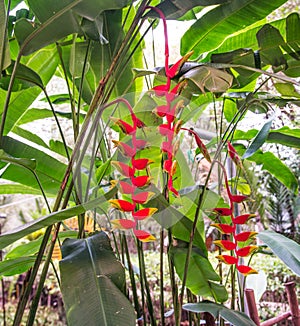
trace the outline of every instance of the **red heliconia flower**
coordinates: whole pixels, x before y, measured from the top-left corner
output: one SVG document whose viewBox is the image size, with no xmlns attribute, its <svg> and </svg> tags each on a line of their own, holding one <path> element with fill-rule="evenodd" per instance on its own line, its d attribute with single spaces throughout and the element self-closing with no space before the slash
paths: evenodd
<svg viewBox="0 0 300 326">
<path fill-rule="evenodd" d="M 237 250 L 236 253 L 237 256 L 242 257 L 246 257 L 253 253 L 253 252 L 257 250 L 258 247 L 253 245 L 249 245 L 251 246 L 247 246 Z"/>
<path fill-rule="evenodd" d="M 133 194 L 136 188 L 136 187 L 124 181 L 121 181 L 121 179 L 118 183 L 119 189 L 122 194 Z"/>
<path fill-rule="evenodd" d="M 143 220 L 149 217 L 150 217 L 157 212 L 158 209 L 156 208 L 144 208 L 137 211 L 133 212 L 132 211 L 132 215 L 135 220 Z"/>
<path fill-rule="evenodd" d="M 120 210 L 121 211 L 127 212 L 131 212 L 134 211 L 136 204 L 125 200 L 119 199 L 111 199 L 109 201 L 112 206 L 113 207 Z"/>
<path fill-rule="evenodd" d="M 116 161 L 111 161 L 111 163 L 120 173 L 126 177 L 132 177 L 134 174 L 134 170 L 128 165 L 122 162 Z"/>
<path fill-rule="evenodd" d="M 164 161 L 163 164 L 163 170 L 168 173 L 169 173 L 170 175 L 173 162 L 172 159 L 168 159 Z"/>
<path fill-rule="evenodd" d="M 185 85 L 186 85 L 186 82 L 181 82 L 177 84 L 176 85 L 171 91 L 166 93 L 165 95 L 168 103 L 172 102 L 178 94 L 181 88 Z"/>
<path fill-rule="evenodd" d="M 167 77 L 172 78 L 173 78 L 179 73 L 180 69 L 182 66 L 189 58 L 193 53 L 194 52 L 190 52 L 185 55 L 179 60 L 174 64 L 173 64 L 171 68 L 169 68 L 166 72 Z"/>
<path fill-rule="evenodd" d="M 213 243 L 225 250 L 234 250 L 236 248 L 236 244 L 234 242 L 227 240 L 215 240 Z"/>
<path fill-rule="evenodd" d="M 162 106 L 157 106 L 153 111 L 157 116 L 161 118 L 165 117 L 167 113 L 169 110 L 169 106 L 165 105 L 160 105 Z"/>
<path fill-rule="evenodd" d="M 176 197 L 179 197 L 179 192 L 174 188 L 173 184 L 173 180 L 172 176 L 170 176 L 168 182 L 168 190 L 172 192 Z"/>
<path fill-rule="evenodd" d="M 157 239 L 154 236 L 147 232 L 142 230 L 135 230 L 134 228 L 133 232 L 137 239 L 138 239 L 143 242 L 149 242 L 154 241 Z"/>
<path fill-rule="evenodd" d="M 152 89 L 155 93 L 156 96 L 160 97 L 166 95 L 169 90 L 170 85 L 166 84 L 162 84 L 164 85 L 159 85 L 152 88 Z"/>
<path fill-rule="evenodd" d="M 147 147 L 148 145 L 147 141 L 142 139 L 134 139 L 132 140 L 134 147 L 135 145 L 136 149 L 143 149 Z"/>
<path fill-rule="evenodd" d="M 162 124 L 158 127 L 159 133 L 163 136 L 167 136 L 168 138 L 173 137 L 174 133 L 174 131 L 170 129 L 169 125 L 167 124 Z"/>
<path fill-rule="evenodd" d="M 144 170 L 149 164 L 154 163 L 154 161 L 146 158 L 142 158 L 136 159 L 132 158 L 131 163 L 132 161 L 132 166 L 137 170 Z"/>
<path fill-rule="evenodd" d="M 220 215 L 225 216 L 231 216 L 232 214 L 232 210 L 233 209 L 229 208 L 224 207 L 226 208 L 221 207 L 223 208 L 214 208 L 213 211 Z"/>
<path fill-rule="evenodd" d="M 229 194 L 230 200 L 235 203 L 240 203 L 248 199 L 249 199 L 249 197 L 244 195 L 232 195 L 230 192 Z"/>
<path fill-rule="evenodd" d="M 131 114 L 132 120 L 135 124 L 137 128 L 143 128 L 145 127 L 145 123 L 138 118 L 137 118 L 135 114 Z"/>
<path fill-rule="evenodd" d="M 150 177 L 146 175 L 142 175 L 144 176 L 139 176 L 133 177 L 131 178 L 131 182 L 132 182 L 134 186 L 139 187 L 144 187 L 150 184 L 151 180 L 151 177 Z"/>
<path fill-rule="evenodd" d="M 136 203 L 140 204 L 144 204 L 150 200 L 155 194 L 154 192 L 139 192 L 141 193 L 133 194 L 132 196 L 132 200 Z"/>
<path fill-rule="evenodd" d="M 221 233 L 226 234 L 230 234 L 234 232 L 235 231 L 235 227 L 228 224 L 218 224 L 213 223 L 213 224 L 210 225 L 213 226 L 217 228 Z"/>
<path fill-rule="evenodd" d="M 228 255 L 220 255 L 216 256 L 216 258 L 225 263 L 229 265 L 232 265 L 237 264 L 238 260 L 236 257 Z"/>
<path fill-rule="evenodd" d="M 232 217 L 232 222 L 235 224 L 245 224 L 248 220 L 249 219 L 256 216 L 256 214 L 244 214 L 242 215 L 237 216 L 233 218 Z"/>
<path fill-rule="evenodd" d="M 120 149 L 121 152 L 124 156 L 132 158 L 136 153 L 136 149 L 123 142 L 115 140 L 112 140 L 112 141 L 118 149 Z"/>
<path fill-rule="evenodd" d="M 247 232 L 238 233 L 240 234 L 235 235 L 235 240 L 240 242 L 244 242 L 250 240 L 248 239 L 253 239 L 257 234 L 257 232 L 249 231 L 245 231 Z"/>
<path fill-rule="evenodd" d="M 242 167 L 242 162 L 238 154 L 232 144 L 228 141 L 227 143 L 228 153 L 231 158 L 236 165 L 240 167 Z"/>
<path fill-rule="evenodd" d="M 126 219 L 113 219 L 115 220 L 111 220 L 112 225 L 113 223 L 114 228 L 123 229 L 131 229 L 135 227 L 136 225 L 136 221 L 134 221 Z"/>
<path fill-rule="evenodd" d="M 129 135 L 133 134 L 136 130 L 137 129 L 126 122 L 120 119 L 114 117 L 110 117 L 110 118 L 124 133 Z"/>
<path fill-rule="evenodd" d="M 173 147 L 172 143 L 169 142 L 169 141 L 166 141 L 162 142 L 161 146 L 161 150 L 165 153 L 167 153 L 172 154 L 173 152 Z"/>
<path fill-rule="evenodd" d="M 254 269 L 248 266 L 244 265 L 238 265 L 236 266 L 238 271 L 245 276 L 252 274 L 257 274 L 258 272 Z"/>
</svg>

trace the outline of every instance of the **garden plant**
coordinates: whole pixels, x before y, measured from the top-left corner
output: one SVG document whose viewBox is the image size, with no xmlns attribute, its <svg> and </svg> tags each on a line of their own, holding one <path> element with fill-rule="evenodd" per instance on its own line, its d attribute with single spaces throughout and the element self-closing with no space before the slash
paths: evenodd
<svg viewBox="0 0 300 326">
<path fill-rule="evenodd" d="M 50 271 L 55 274 L 61 292 L 68 325 L 183 325 L 199 325 L 202 318 L 209 325 L 229 323 L 236 326 L 256 325 L 245 313 L 244 292 L 248 275 L 260 272 L 253 267 L 255 260 L 271 254 L 277 255 L 294 274 L 300 276 L 299 220 L 297 222 L 300 133 L 299 125 L 300 75 L 300 17 L 296 6 L 279 17 L 270 15 L 284 4 L 289 9 L 289 0 L 191 0 L 187 1 L 71 0 L 52 1 L 40 0 L 0 0 L 0 156 L 1 172 L 0 195 L 18 194 L 40 196 L 47 212 L 18 227 L 7 229 L 0 236 L 0 249 L 3 255 L 0 265 L 0 279 L 15 275 L 25 275 L 12 325 L 34 325 L 45 283 Z M 180 40 L 181 57 L 172 62 L 169 20 L 188 21 L 190 25 Z M 150 66 L 145 51 L 146 37 L 158 29 L 159 23 L 164 49 L 155 48 L 155 33 L 153 48 L 163 64 Z M 152 295 L 146 258 L 148 251 L 159 254 L 157 275 L 159 298 L 158 309 Z M 269 193 L 275 193 L 269 201 L 270 223 L 265 223 L 266 214 L 256 175 L 258 169 L 267 175 Z M 48 120 L 53 122 L 60 138 L 45 142 L 41 133 L 31 129 L 32 123 L 44 125 Z M 269 228 L 279 214 L 282 228 L 258 231 L 257 223 Z M 65 90 L 49 94 L 49 85 L 59 81 Z M 287 233 L 283 221 L 287 213 L 290 228 Z M 213 236 L 213 243 L 208 245 L 208 228 Z M 5 326 L 5 304 L 3 296 L 3 322 Z M 272 184 L 283 191 L 276 195 Z M 202 121 L 208 121 L 204 131 Z"/>
</svg>

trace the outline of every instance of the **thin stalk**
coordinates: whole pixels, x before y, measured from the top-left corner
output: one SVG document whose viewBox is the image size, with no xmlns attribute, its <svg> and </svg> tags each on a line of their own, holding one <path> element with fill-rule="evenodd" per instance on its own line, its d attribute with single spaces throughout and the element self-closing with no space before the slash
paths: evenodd
<svg viewBox="0 0 300 326">
<path fill-rule="evenodd" d="M 157 325 L 154 313 L 154 310 L 152 302 L 151 294 L 148 281 L 147 279 L 146 272 L 145 261 L 144 259 L 143 244 L 141 243 L 138 244 L 139 252 L 140 272 L 143 276 L 144 288 L 146 292 L 146 296 L 147 304 L 150 320 L 151 326 L 155 326 Z"/>
<path fill-rule="evenodd" d="M 132 266 L 130 255 L 127 243 L 125 236 L 123 236 L 123 246 L 125 250 L 125 254 L 127 263 L 127 266 L 130 278 L 131 283 L 131 287 L 133 298 L 134 305 L 138 320 L 141 316 L 141 309 L 138 298 L 137 290 L 134 272 Z"/>
<path fill-rule="evenodd" d="M 180 321 L 181 315 L 180 310 L 181 312 L 181 307 L 179 303 L 178 296 L 178 287 L 175 279 L 176 275 L 174 265 L 171 254 L 170 253 L 171 248 L 173 239 L 172 238 L 172 234 L 170 228 L 168 231 L 168 244 L 169 242 L 168 249 L 168 261 L 170 278 L 172 291 L 173 308 L 174 310 L 175 324 L 176 326 L 180 326 Z"/>
<path fill-rule="evenodd" d="M 139 267 L 140 273 L 139 272 L 141 290 L 142 300 L 142 313 L 143 317 L 144 325 L 147 325 L 147 321 L 145 311 L 145 301 L 146 303 L 145 296 L 144 278 L 144 274 L 142 271 L 142 265 L 143 267 L 142 260 L 140 246 L 139 242 L 136 242 L 138 254 Z"/>
<path fill-rule="evenodd" d="M 43 89 L 43 91 L 50 107 L 54 118 L 59 131 L 59 133 L 61 137 L 66 153 L 67 158 L 70 160 L 70 156 L 68 151 L 68 147 L 65 139 L 64 134 L 62 130 L 61 126 L 56 113 L 53 106 L 51 101 L 46 90 L 47 89 Z"/>
<path fill-rule="evenodd" d="M 1 280 L 2 296 L 2 310 L 3 322 L 3 326 L 6 326 L 6 310 L 5 303 L 6 305 L 5 294 L 5 286 L 4 279 L 2 276 Z M 3 253 L 1 249 L 0 251 L 0 261 L 2 261 L 3 257 Z M 2 227 L 0 222 L 0 236 L 2 232 Z M 5 218 L 4 215 L 3 218 Z M 1 219 L 1 215 L 0 217 Z"/>
<path fill-rule="evenodd" d="M 160 302 L 161 322 L 161 326 L 165 326 L 164 307 L 164 264 L 164 230 L 162 226 L 160 234 Z"/>
</svg>

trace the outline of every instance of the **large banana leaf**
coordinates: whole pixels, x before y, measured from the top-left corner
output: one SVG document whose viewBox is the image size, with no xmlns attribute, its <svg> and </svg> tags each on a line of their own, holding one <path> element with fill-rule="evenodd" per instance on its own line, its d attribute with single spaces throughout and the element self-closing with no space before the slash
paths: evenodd
<svg viewBox="0 0 300 326">
<path fill-rule="evenodd" d="M 6 15 L 5 5 L 4 0 L 0 0 L 0 22 L 4 22 L 0 24 L 0 71 L 2 71 L 7 68 L 10 64 L 10 53 L 9 48 L 8 37 L 7 33 L 6 26 L 4 23 L 6 19 L 5 17 Z"/>
<path fill-rule="evenodd" d="M 183 305 L 183 309 L 195 313 L 208 312 L 216 318 L 221 317 L 228 321 L 231 325 L 238 326 L 254 326 L 256 325 L 248 316 L 243 313 L 239 311 L 229 309 L 225 306 L 211 302 L 204 301 L 197 303 L 188 303 Z"/>
<path fill-rule="evenodd" d="M 193 294 L 205 297 L 214 299 L 218 302 L 225 302 L 228 298 L 228 294 L 224 285 L 219 284 L 220 279 L 218 274 L 214 270 L 208 258 L 203 256 L 199 250 L 194 248 L 190 258 L 187 276 L 186 285 L 191 291 Z M 183 248 L 173 247 L 170 253 L 174 262 L 177 273 L 181 279 L 183 276 L 185 264 L 187 253 L 187 248 Z"/>
<path fill-rule="evenodd" d="M 227 37 L 236 32 L 249 26 L 266 17 L 270 13 L 281 5 L 287 1 L 285 0 L 275 0 L 270 2 L 269 0 L 234 0 L 216 7 L 197 20 L 184 35 L 181 41 L 181 54 L 183 55 L 193 50 L 194 52 L 193 58 L 197 58 L 201 54 L 215 49 L 222 44 Z"/>
<path fill-rule="evenodd" d="M 263 241 L 267 245 L 268 245 L 273 252 L 277 256 L 296 274 L 300 277 L 300 245 L 294 241 L 280 234 L 270 230 L 266 230 L 258 233 L 258 238 Z"/>
<path fill-rule="evenodd" d="M 103 231 L 88 238 L 76 240 L 69 239 L 64 242 L 62 246 L 62 254 L 63 258 L 60 262 L 61 282 L 62 293 L 67 315 L 68 324 L 72 326 L 96 326 L 100 325 L 107 326 L 111 326 L 136 325 L 136 318 L 133 307 L 124 294 L 125 286 L 125 271 L 122 265 L 116 258 L 111 247 L 109 238 Z"/>
</svg>

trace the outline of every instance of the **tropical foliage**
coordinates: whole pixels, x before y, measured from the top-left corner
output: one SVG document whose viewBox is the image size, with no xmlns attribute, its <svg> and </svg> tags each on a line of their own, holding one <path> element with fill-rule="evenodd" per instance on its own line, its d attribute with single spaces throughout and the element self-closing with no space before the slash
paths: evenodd
<svg viewBox="0 0 300 326">
<path fill-rule="evenodd" d="M 44 283 L 59 245 L 62 255 L 57 275 L 61 287 L 68 323 L 72 325 L 135 325 L 137 319 L 139 324 L 166 325 L 166 320 L 172 316 L 175 325 L 180 325 L 182 309 L 189 311 L 190 324 L 201 317 L 196 313 L 209 312 L 214 318 L 223 319 L 237 326 L 254 324 L 243 312 L 244 276 L 256 272 L 249 264 L 259 249 L 253 242 L 257 234 L 245 223 L 257 214 L 257 192 L 253 167 L 259 167 L 274 178 L 290 196 L 297 196 L 299 182 L 293 170 L 271 149 L 270 145 L 282 146 L 294 154 L 300 148 L 300 132 L 297 124 L 285 119 L 297 116 L 299 102 L 300 50 L 300 17 L 296 11 L 278 20 L 268 20 L 268 15 L 288 1 L 239 0 L 141 1 L 112 0 L 36 1 L 0 0 L 0 62 L 1 68 L 0 91 L 0 134 L 1 194 L 41 195 L 48 213 L 17 228 L 7 230 L 0 237 L 0 247 L 8 252 L 0 265 L 0 277 L 28 272 L 13 324 L 20 325 L 26 305 L 31 304 L 27 325 L 33 325 Z M 299 245 L 282 235 L 263 232 L 257 236 L 298 275 L 300 270 Z M 160 252 L 160 317 L 155 314 L 147 277 L 144 256 L 145 242 L 153 242 L 153 247 Z M 156 27 L 157 19 L 163 23 L 164 50 L 162 67 L 148 67 L 143 59 L 144 35 Z M 169 62 L 168 19 L 194 21 L 181 39 L 181 58 L 176 62 Z M 209 259 L 205 236 L 207 221 L 220 231 L 215 244 L 230 253 L 219 252 L 218 259 L 230 265 L 229 279 L 222 271 L 221 264 L 216 271 Z M 60 138 L 46 142 L 39 131 L 32 130 L 30 126 L 46 123 L 49 118 L 53 119 Z M 173 313 L 167 314 L 165 310 L 163 277 L 167 250 L 168 273 L 171 282 Z M 207 137 L 194 127 L 207 111 L 213 112 L 214 137 Z M 205 182 L 200 182 L 193 169 L 197 158 L 209 165 Z M 53 80 L 63 81 L 66 91 L 49 94 L 48 87 Z M 185 156 L 182 138 L 192 136 L 192 160 Z M 133 238 L 139 266 L 134 268 L 128 241 Z M 41 236 L 18 247 L 19 240 L 41 230 Z M 251 114 L 257 128 L 242 126 Z M 239 312 L 235 303 L 235 285 L 237 281 L 239 292 Z M 76 217 L 76 227 L 68 226 L 68 219 Z M 225 284 L 230 278 L 232 292 L 229 296 Z M 284 115 L 289 105 L 296 109 Z M 282 118 L 283 126 L 277 127 L 278 117 Z M 33 285 L 37 289 L 31 299 Z M 93 221 L 88 226 L 88 215 Z"/>
</svg>

